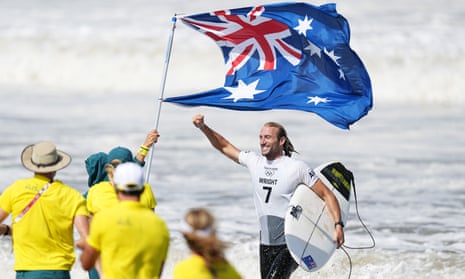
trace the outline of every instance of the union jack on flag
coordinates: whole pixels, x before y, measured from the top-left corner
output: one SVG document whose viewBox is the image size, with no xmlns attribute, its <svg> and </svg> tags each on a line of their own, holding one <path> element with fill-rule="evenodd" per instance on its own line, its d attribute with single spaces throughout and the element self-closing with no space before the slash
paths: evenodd
<svg viewBox="0 0 465 279">
<path fill-rule="evenodd" d="M 289 3 L 283 3 L 219 11 L 180 17 L 183 22 L 213 39 L 221 49 L 226 67 L 225 81 L 222 87 L 190 95 L 167 98 L 163 101 L 192 106 L 206 105 L 236 110 L 255 110 L 288 109 L 312 112 L 338 127 L 346 129 L 352 124 L 368 113 L 372 106 L 372 92 L 370 78 L 362 62 L 354 51 L 349 47 L 350 33 L 348 21 L 336 12 L 335 4 L 316 6 L 304 3 Z"/>
</svg>

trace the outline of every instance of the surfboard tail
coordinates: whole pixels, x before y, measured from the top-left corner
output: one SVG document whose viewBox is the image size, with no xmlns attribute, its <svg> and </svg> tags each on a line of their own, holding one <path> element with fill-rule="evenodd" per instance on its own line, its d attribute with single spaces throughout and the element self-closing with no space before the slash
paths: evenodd
<svg viewBox="0 0 465 279">
<path fill-rule="evenodd" d="M 327 165 L 320 170 L 316 171 L 322 174 L 322 175 L 347 201 L 349 201 L 351 188 L 354 182 L 354 177 L 352 172 L 345 167 L 342 163 L 338 162 L 334 162 Z"/>
</svg>

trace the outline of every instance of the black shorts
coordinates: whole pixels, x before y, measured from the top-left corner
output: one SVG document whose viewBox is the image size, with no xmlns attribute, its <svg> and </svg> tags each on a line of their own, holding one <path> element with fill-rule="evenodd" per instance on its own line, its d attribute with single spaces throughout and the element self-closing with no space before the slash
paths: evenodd
<svg viewBox="0 0 465 279">
<path fill-rule="evenodd" d="M 298 268 L 298 264 L 294 260 L 290 254 L 288 249 L 286 245 L 280 245 L 272 246 L 260 244 L 260 263 L 261 279 L 288 279 L 293 272 Z"/>
</svg>

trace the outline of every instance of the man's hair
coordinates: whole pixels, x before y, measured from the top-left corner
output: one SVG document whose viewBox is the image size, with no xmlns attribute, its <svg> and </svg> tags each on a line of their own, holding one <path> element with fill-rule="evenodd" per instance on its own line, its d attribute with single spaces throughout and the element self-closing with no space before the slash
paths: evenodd
<svg viewBox="0 0 465 279">
<path fill-rule="evenodd" d="M 282 139 L 280 138 L 283 137 L 285 138 L 285 142 L 283 146 L 283 150 L 285 154 L 285 156 L 291 157 L 293 152 L 298 153 L 295 149 L 293 145 L 287 135 L 287 133 L 284 127 L 280 124 L 276 122 L 268 122 L 263 125 L 265 126 L 278 128 L 278 139 Z"/>
<path fill-rule="evenodd" d="M 145 188 L 140 189 L 142 190 L 136 191 L 126 191 L 120 190 L 116 188 L 115 187 L 116 192 L 119 192 L 125 194 L 123 195 L 131 196 L 135 196 L 140 197 L 144 191 Z"/>
</svg>

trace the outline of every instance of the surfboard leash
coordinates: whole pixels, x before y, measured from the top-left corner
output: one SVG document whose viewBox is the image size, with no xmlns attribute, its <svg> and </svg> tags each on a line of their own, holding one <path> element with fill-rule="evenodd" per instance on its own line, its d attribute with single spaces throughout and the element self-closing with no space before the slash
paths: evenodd
<svg viewBox="0 0 465 279">
<path fill-rule="evenodd" d="M 349 279 L 351 278 L 352 270 L 352 262 L 351 257 L 347 250 L 345 249 L 343 248 L 345 247 L 340 247 L 340 248 L 345 254 L 346 255 L 349 262 L 349 273 L 347 278 Z"/>
<path fill-rule="evenodd" d="M 356 191 L 355 182 L 353 179 L 352 184 L 353 184 L 354 196 L 355 208 L 357 217 L 362 226 L 371 238 L 372 244 L 368 246 L 354 247 L 343 244 L 344 247 L 348 249 L 371 249 L 375 247 L 376 245 L 376 243 L 372 233 L 371 232 L 363 221 L 360 215 L 358 207 L 358 203 Z"/>
<path fill-rule="evenodd" d="M 347 249 L 371 249 L 375 247 L 376 243 L 374 238 L 371 232 L 363 221 L 360 215 L 358 207 L 358 201 L 356 192 L 355 181 L 354 177 L 351 181 L 354 194 L 354 198 L 356 214 L 358 219 L 362 226 L 371 238 L 372 244 L 368 246 L 354 247 L 343 244 L 340 248 L 345 254 L 348 260 L 349 264 L 349 270 L 348 277 L 346 278 L 350 279 L 351 277 L 353 265 L 352 267 L 352 260 L 350 255 Z M 334 187 L 333 190 L 334 192 Z"/>
</svg>

